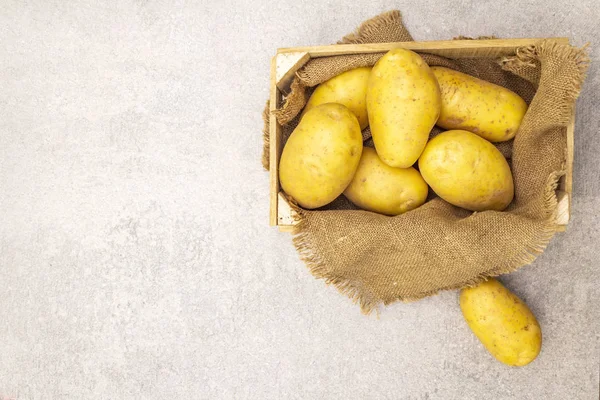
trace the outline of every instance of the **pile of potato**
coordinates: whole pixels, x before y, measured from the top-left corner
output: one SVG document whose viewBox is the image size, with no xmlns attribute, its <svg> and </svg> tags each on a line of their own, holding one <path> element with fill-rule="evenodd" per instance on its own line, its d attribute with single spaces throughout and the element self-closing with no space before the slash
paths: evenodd
<svg viewBox="0 0 600 400">
<path fill-rule="evenodd" d="M 384 55 L 373 68 L 359 68 L 345 72 L 318 86 L 307 103 L 300 122 L 285 145 L 280 161 L 279 174 L 282 189 L 304 208 L 313 209 L 326 205 L 343 193 L 352 203 L 363 209 L 388 215 L 398 215 L 416 208 L 426 201 L 429 187 L 440 197 L 453 205 L 474 211 L 504 210 L 513 199 L 514 189 L 511 171 L 506 159 L 492 143 L 513 139 L 527 108 L 525 101 L 510 90 L 459 72 L 441 67 L 429 67 L 417 53 L 403 49 L 394 49 Z M 375 148 L 363 147 L 361 131 L 369 125 Z M 447 131 L 429 140 L 430 133 L 435 124 Z"/>
<path fill-rule="evenodd" d="M 504 210 L 513 199 L 514 190 L 512 174 L 506 159 L 492 143 L 510 140 L 514 137 L 527 109 L 525 101 L 510 90 L 447 68 L 429 67 L 419 55 L 409 50 L 395 49 L 384 55 L 373 68 L 357 68 L 335 77 L 317 87 L 308 102 L 298 125 L 289 138 L 282 152 L 279 168 L 280 183 L 284 191 L 303 207 L 310 209 L 321 207 L 331 202 L 343 193 L 352 203 L 363 209 L 387 215 L 398 215 L 421 206 L 426 201 L 429 187 L 444 200 L 456 206 L 473 211 Z M 496 280 L 492 279 L 475 287 L 463 289 L 460 296 L 460 306 L 468 325 L 489 351 L 500 361 L 513 366 L 525 365 L 535 359 L 541 348 L 541 331 L 536 318 L 522 301 Z M 374 147 L 363 147 L 362 130 L 370 126 Z M 429 140 L 431 130 L 436 125 L 447 130 Z"/>
</svg>

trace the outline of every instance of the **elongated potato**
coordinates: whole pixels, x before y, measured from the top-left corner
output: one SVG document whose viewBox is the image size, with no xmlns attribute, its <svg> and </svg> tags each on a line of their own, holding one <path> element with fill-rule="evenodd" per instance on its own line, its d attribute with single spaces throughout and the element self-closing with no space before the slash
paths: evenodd
<svg viewBox="0 0 600 400">
<path fill-rule="evenodd" d="M 442 103 L 441 110 L 437 125 L 445 129 L 461 129 L 470 131 L 492 142 L 500 142 L 509 140 L 514 137 L 527 110 L 527 105 L 524 100 L 515 93 L 505 88 L 457 71 L 442 67 L 431 67 L 438 81 L 441 92 Z"/>
<path fill-rule="evenodd" d="M 349 200 L 360 208 L 388 215 L 398 215 L 416 208 L 425 202 L 428 191 L 427 185 L 417 170 L 411 167 L 405 169 L 391 167 L 381 161 L 374 149 L 369 147 L 364 147 L 358 168 L 351 183 L 343 193 Z"/>
<path fill-rule="evenodd" d="M 506 160 L 497 148 L 488 141 L 470 132 L 462 130 L 450 130 L 442 133 L 429 141 L 419 160 L 419 169 L 422 176 L 435 193 L 448 202 L 456 206 L 474 211 L 495 210 L 500 211 L 506 208 L 513 199 L 514 191 L 513 179 L 510 168 Z"/>
<path fill-rule="evenodd" d="M 460 294 L 460 305 L 464 318 L 471 329 L 485 347 L 495 358 L 504 363 L 513 366 L 523 366 L 534 360 L 540 352 L 542 341 L 541 329 L 535 317 L 526 304 L 495 279 L 491 279 L 475 287 L 463 289 Z"/>
<path fill-rule="evenodd" d="M 392 167 L 407 168 L 414 164 L 425 147 L 430 132 L 439 116 L 441 105 L 440 91 L 436 80 L 430 68 L 419 55 L 409 50 L 401 49 L 394 49 L 385 54 L 374 66 L 370 76 L 367 92 L 367 106 L 371 131 L 375 147 L 379 156 L 383 162 Z"/>
<path fill-rule="evenodd" d="M 362 137 L 360 127 L 356 117 L 349 109 L 342 105 L 333 103 L 328 103 L 316 107 L 307 112 L 289 138 L 285 145 L 280 159 L 279 170 L 280 184 L 284 191 L 295 199 L 301 206 L 311 209 L 323 206 L 331 202 L 343 192 L 350 182 L 357 168 L 362 151 Z"/>
<path fill-rule="evenodd" d="M 336 103 L 341 104 L 349 108 L 356 116 L 362 130 L 369 126 L 366 102 L 366 95 L 369 76 L 371 71 L 371 67 L 363 67 L 347 71 L 317 86 L 306 105 L 302 115 L 316 106 L 326 103 Z"/>
</svg>

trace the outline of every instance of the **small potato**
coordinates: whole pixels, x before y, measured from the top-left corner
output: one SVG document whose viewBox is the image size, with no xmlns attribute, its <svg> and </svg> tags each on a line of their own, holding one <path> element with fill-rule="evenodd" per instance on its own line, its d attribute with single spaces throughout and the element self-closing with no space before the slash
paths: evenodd
<svg viewBox="0 0 600 400">
<path fill-rule="evenodd" d="M 356 117 L 349 109 L 342 105 L 333 103 L 327 103 L 316 107 L 307 112 L 289 138 L 284 148 L 280 159 L 279 170 L 279 177 L 281 186 L 286 193 L 291 196 L 303 207 L 310 209 L 321 207 L 331 202 L 343 192 L 352 179 L 359 163 L 362 150 L 362 137 L 360 127 Z"/>
<path fill-rule="evenodd" d="M 428 191 L 427 185 L 417 170 L 411 167 L 405 169 L 391 167 L 382 162 L 373 148 L 364 147 L 358 168 L 352 181 L 343 194 L 353 203 L 363 209 L 389 215 L 398 215 L 416 208 L 425 202 Z"/>
<path fill-rule="evenodd" d="M 497 148 L 486 140 L 470 132 L 462 130 L 451 130 L 442 133 L 430 140 L 419 160 L 419 170 L 424 179 L 437 195 L 453 205 L 474 211 L 495 210 L 500 211 L 506 208 L 512 200 L 514 195 L 514 185 L 510 168 L 506 160 Z"/>
<path fill-rule="evenodd" d="M 445 129 L 461 129 L 470 131 L 492 142 L 502 142 L 512 139 L 515 135 L 527 110 L 527 105 L 523 99 L 508 89 L 457 71 L 442 67 L 431 67 L 433 72 L 439 84 L 442 102 L 441 111 L 437 125 Z"/>
<path fill-rule="evenodd" d="M 439 116 L 441 105 L 440 91 L 436 80 L 430 68 L 418 54 L 406 49 L 394 49 L 385 54 L 374 66 L 370 76 L 367 92 L 367 106 L 371 132 L 375 147 L 379 156 L 383 162 L 392 167 L 405 168 L 411 167 L 417 160 L 426 145 L 430 132 Z"/>
<path fill-rule="evenodd" d="M 460 294 L 460 305 L 464 318 L 471 329 L 489 352 L 497 359 L 503 363 L 513 366 L 523 366 L 534 360 L 540 352 L 542 341 L 541 329 L 535 317 L 526 304 L 495 279 L 491 279 L 472 288 L 463 289 Z"/>
<path fill-rule="evenodd" d="M 366 102 L 366 94 L 368 81 L 371 70 L 371 67 L 361 67 L 347 71 L 317 86 L 306 105 L 302 115 L 316 106 L 326 103 L 336 103 L 341 104 L 349 108 L 356 116 L 360 125 L 361 130 L 366 128 L 369 125 Z"/>
</svg>

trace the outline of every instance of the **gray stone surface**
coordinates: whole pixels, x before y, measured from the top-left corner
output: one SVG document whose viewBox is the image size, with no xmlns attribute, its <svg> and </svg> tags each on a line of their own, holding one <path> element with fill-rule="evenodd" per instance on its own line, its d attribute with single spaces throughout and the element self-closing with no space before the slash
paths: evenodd
<svg viewBox="0 0 600 400">
<path fill-rule="evenodd" d="M 258 1 L 252 2 L 166 1 L 7 1 L 0 8 L 0 398 L 34 399 L 598 399 L 599 341 L 598 273 L 600 117 L 599 46 L 590 47 L 593 63 L 578 105 L 573 219 L 568 231 L 556 237 L 544 254 L 533 264 L 503 280 L 531 306 L 543 326 L 544 347 L 537 361 L 522 369 L 507 368 L 492 359 L 466 327 L 457 305 L 457 292 L 448 292 L 416 303 L 391 305 L 376 316 L 364 317 L 350 301 L 311 276 L 298 259 L 288 236 L 268 227 L 268 178 L 260 167 L 261 111 L 268 94 L 269 62 L 277 47 L 333 43 L 368 17 L 398 7 L 415 38 L 423 40 L 445 39 L 459 35 L 515 37 L 569 36 L 578 46 L 600 37 L 598 0 L 562 1 L 457 1 L 453 0 L 340 2 Z"/>
</svg>

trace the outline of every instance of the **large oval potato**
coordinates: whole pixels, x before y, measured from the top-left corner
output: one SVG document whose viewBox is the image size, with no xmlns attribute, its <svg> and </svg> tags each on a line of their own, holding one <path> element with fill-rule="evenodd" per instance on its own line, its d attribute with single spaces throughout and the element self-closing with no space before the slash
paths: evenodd
<svg viewBox="0 0 600 400">
<path fill-rule="evenodd" d="M 361 130 L 366 128 L 369 124 L 367 111 L 366 100 L 367 85 L 371 69 L 370 67 L 363 67 L 350 70 L 336 76 L 317 86 L 306 105 L 302 115 L 311 109 L 321 104 L 330 103 L 336 103 L 344 105 L 354 113 L 358 120 Z"/>
<path fill-rule="evenodd" d="M 428 189 L 427 185 L 417 170 L 411 167 L 405 169 L 391 167 L 381 161 L 374 149 L 369 147 L 364 147 L 358 168 L 350 184 L 343 193 L 352 203 L 363 209 L 389 215 L 398 215 L 416 208 L 423 204 L 427 197 Z"/>
<path fill-rule="evenodd" d="M 445 129 L 461 129 L 470 131 L 492 142 L 500 142 L 512 139 L 515 135 L 527 110 L 527 105 L 521 97 L 508 89 L 474 77 L 454 70 L 442 67 L 431 67 L 433 72 L 438 81 L 441 92 L 442 103 L 441 110 L 437 125 Z"/>
<path fill-rule="evenodd" d="M 406 168 L 414 164 L 425 147 L 431 130 L 439 116 L 441 105 L 440 91 L 434 75 L 430 68 L 418 54 L 406 49 L 394 49 L 385 54 L 374 66 L 370 76 L 367 92 L 367 106 L 371 132 L 377 153 L 383 162 L 393 167 Z"/>
<path fill-rule="evenodd" d="M 500 211 L 507 207 L 514 197 L 514 185 L 510 168 L 506 160 L 497 148 L 486 140 L 470 132 L 462 130 L 451 130 L 442 133 L 429 141 L 419 160 L 419 169 L 422 176 L 435 193 L 451 204 L 473 211 L 495 210 Z"/>
<path fill-rule="evenodd" d="M 460 294 L 460 306 L 467 324 L 489 352 L 499 361 L 512 366 L 523 366 L 534 360 L 540 352 L 542 340 L 541 330 L 537 320 L 526 304 L 495 279 L 491 279 L 472 288 L 464 288 Z"/>
<path fill-rule="evenodd" d="M 307 112 L 289 138 L 285 145 L 280 159 L 279 170 L 279 177 L 281 186 L 286 193 L 291 196 L 303 207 L 310 209 L 321 207 L 331 202 L 343 192 L 350 182 L 357 168 L 362 150 L 362 138 L 360 126 L 354 114 L 345 106 L 333 103 L 328 103 L 316 107 Z"/>
</svg>

